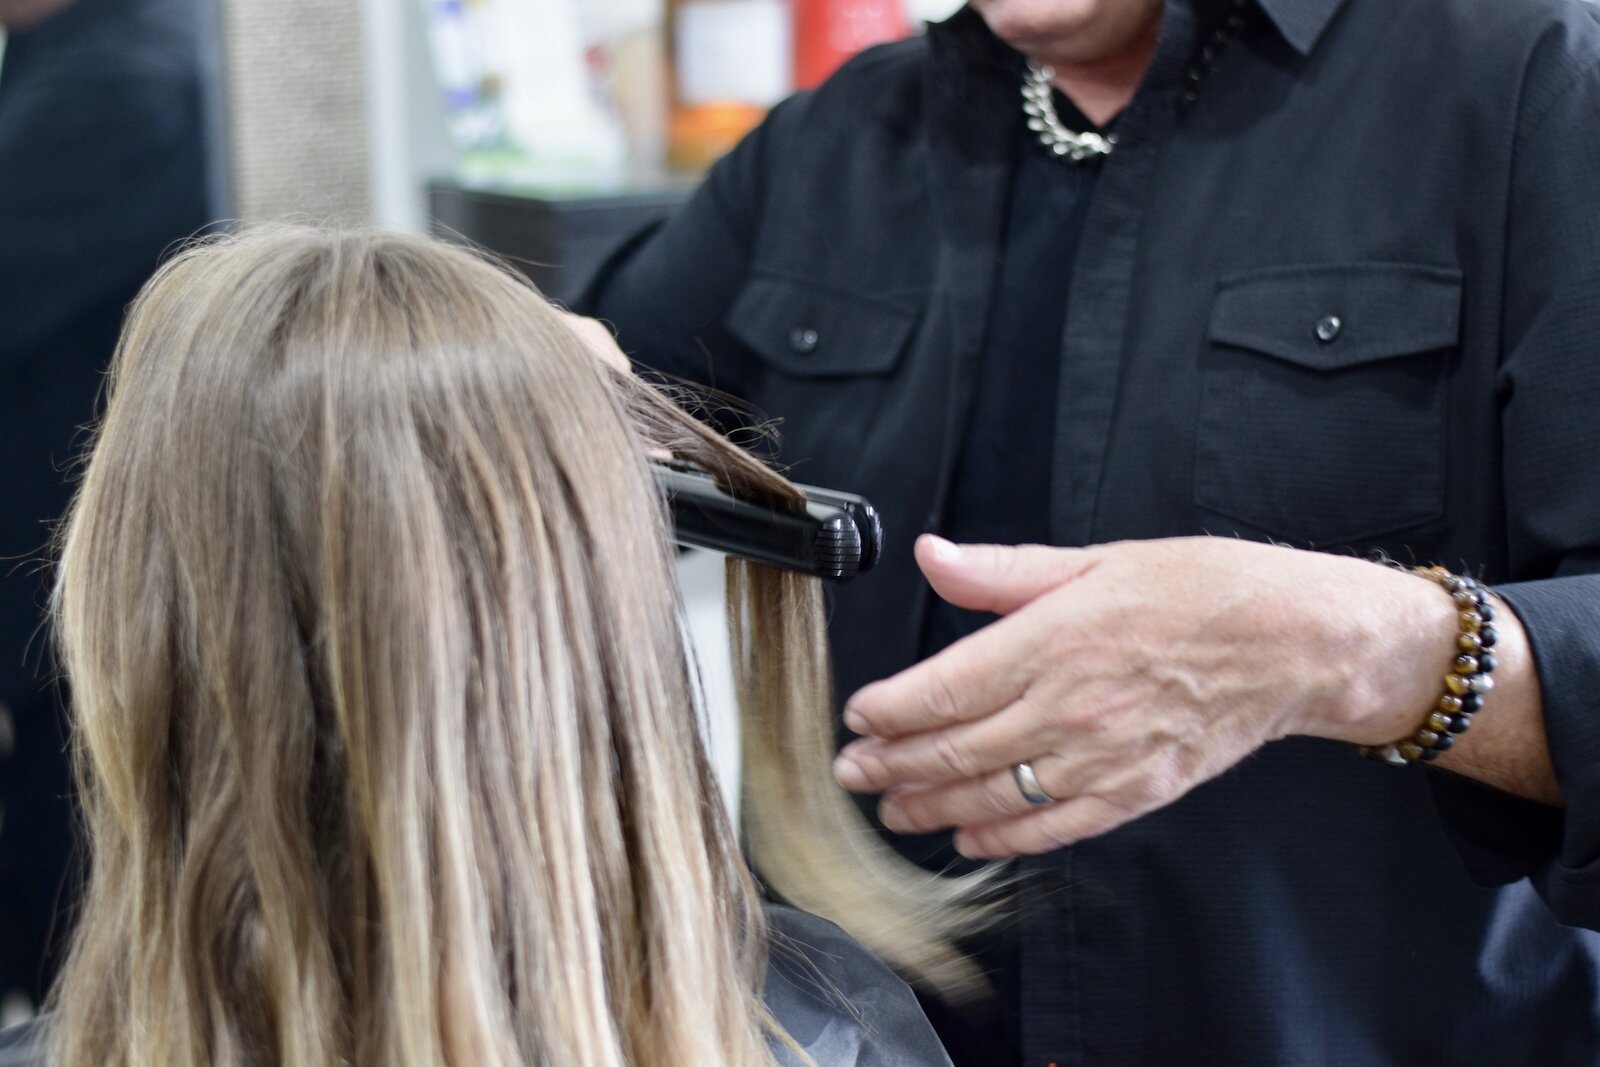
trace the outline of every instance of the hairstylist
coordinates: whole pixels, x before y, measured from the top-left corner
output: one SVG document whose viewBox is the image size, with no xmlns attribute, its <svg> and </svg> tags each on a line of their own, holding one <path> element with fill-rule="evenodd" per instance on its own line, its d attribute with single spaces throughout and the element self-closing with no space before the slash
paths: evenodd
<svg viewBox="0 0 1600 1067">
<path fill-rule="evenodd" d="M 937 1020 L 957 1062 L 1115 1066 L 1163 1063 L 1498 1064 L 1592 1062 L 1600 1047 L 1597 937 L 1561 924 L 1600 925 L 1591 884 L 1599 855 L 1600 455 L 1590 441 L 1600 398 L 1600 9 L 1571 0 L 978 0 L 922 38 L 868 52 L 816 92 L 791 99 L 719 167 L 683 214 L 612 261 L 588 301 L 641 362 L 725 389 L 784 419 L 784 459 L 802 481 L 851 487 L 882 507 L 890 540 L 879 573 L 836 596 L 832 627 L 841 693 L 930 662 L 852 698 L 853 726 L 874 736 L 846 753 L 840 776 L 858 790 L 890 789 L 882 816 L 895 831 L 963 827 L 956 843 L 974 855 L 1029 854 L 1016 924 L 977 947 L 999 990 L 991 1005 Z M 925 530 L 958 542 L 1070 546 L 1009 552 L 922 544 L 919 557 L 941 598 L 928 595 L 911 544 Z M 1504 600 L 1444 574 L 1420 575 L 1365 561 L 1378 553 L 1479 578 Z"/>
</svg>

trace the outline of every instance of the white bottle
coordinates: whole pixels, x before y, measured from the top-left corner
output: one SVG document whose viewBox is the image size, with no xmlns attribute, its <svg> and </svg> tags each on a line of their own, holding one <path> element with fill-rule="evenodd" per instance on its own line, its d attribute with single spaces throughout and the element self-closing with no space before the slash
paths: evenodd
<svg viewBox="0 0 1600 1067">
<path fill-rule="evenodd" d="M 452 130 L 463 152 L 463 177 L 470 182 L 605 189 L 617 185 L 626 173 L 627 145 L 620 124 L 597 87 L 586 59 L 586 43 L 575 0 L 431 0 L 430 21 L 436 65 L 452 111 Z"/>
</svg>

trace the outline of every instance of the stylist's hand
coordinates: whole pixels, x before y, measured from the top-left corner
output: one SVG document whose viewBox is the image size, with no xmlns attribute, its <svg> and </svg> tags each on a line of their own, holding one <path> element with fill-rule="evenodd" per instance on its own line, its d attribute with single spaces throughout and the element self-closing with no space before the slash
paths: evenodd
<svg viewBox="0 0 1600 1067">
<path fill-rule="evenodd" d="M 603 322 L 558 309 L 563 319 L 583 343 L 586 349 L 594 356 L 621 373 L 630 375 L 631 371 L 629 360 L 620 347 L 611 329 Z"/>
<path fill-rule="evenodd" d="M 1414 730 L 1418 714 L 1438 697 L 1438 681 L 1453 659 L 1454 610 L 1431 582 L 1367 561 L 1221 538 L 1127 542 L 1086 549 L 961 545 L 925 535 L 916 545 L 917 560 L 939 596 L 959 606 L 1005 616 L 925 662 L 855 693 L 846 706 L 846 724 L 865 738 L 845 748 L 835 768 L 840 782 L 852 791 L 884 794 L 879 814 L 889 829 L 913 834 L 957 826 L 956 847 L 969 857 L 986 858 L 1047 851 L 1094 836 L 1170 803 L 1277 737 L 1307 734 L 1367 744 L 1385 743 Z M 1054 803 L 1033 807 L 1023 798 L 1011 769 L 1026 760 Z"/>
<path fill-rule="evenodd" d="M 558 309 L 564 321 L 579 339 L 590 354 L 624 376 L 633 374 L 629 359 L 620 347 L 610 327 L 605 322 Z M 672 453 L 665 448 L 648 447 L 645 454 L 652 459 L 669 460 L 673 458 Z"/>
</svg>

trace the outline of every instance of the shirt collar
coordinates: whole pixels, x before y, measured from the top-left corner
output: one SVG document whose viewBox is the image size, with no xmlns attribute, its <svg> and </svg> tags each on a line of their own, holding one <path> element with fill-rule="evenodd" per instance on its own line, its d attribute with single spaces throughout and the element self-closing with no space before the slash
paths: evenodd
<svg viewBox="0 0 1600 1067">
<path fill-rule="evenodd" d="M 1258 5 L 1288 44 L 1303 56 L 1311 52 L 1324 31 L 1346 0 L 1257 0 Z"/>
<path fill-rule="evenodd" d="M 1346 0 L 1256 0 L 1257 4 L 1288 44 L 1303 56 L 1309 54 Z M 959 41 L 965 44 L 966 59 L 980 58 L 989 62 L 1004 62 L 1016 54 L 989 34 L 980 17 L 969 7 L 964 7 L 942 24 L 935 24 L 929 29 L 936 40 Z"/>
</svg>

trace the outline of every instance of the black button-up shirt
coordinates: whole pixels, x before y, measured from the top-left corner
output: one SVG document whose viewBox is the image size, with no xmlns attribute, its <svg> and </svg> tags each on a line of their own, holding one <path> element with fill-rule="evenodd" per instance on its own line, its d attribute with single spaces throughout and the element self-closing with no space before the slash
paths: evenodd
<svg viewBox="0 0 1600 1067">
<path fill-rule="evenodd" d="M 1600 945 L 1559 921 L 1600 928 L 1600 459 L 1593 427 L 1600 397 L 1600 11 L 1566 0 L 1271 0 L 1216 61 L 1191 106 L 1178 105 L 1212 5 L 1168 0 L 1158 53 L 1102 167 L 1071 270 L 1069 312 L 1059 342 L 1035 353 L 1058 370 L 1050 433 L 1049 539 L 1064 545 L 1209 532 L 1446 563 L 1497 583 L 1530 630 L 1566 814 L 1525 807 L 1422 770 L 1394 772 L 1314 739 L 1280 741 L 1166 809 L 1070 850 L 1030 862 L 1017 933 L 1022 1061 L 1030 1065 L 1588 1063 L 1600 1058 Z M 881 506 L 889 539 L 880 569 L 834 595 L 835 671 L 845 692 L 915 660 L 929 597 L 908 551 L 917 532 L 941 528 L 991 321 L 1020 113 L 1020 60 L 966 11 L 917 40 L 868 52 L 816 92 L 789 101 L 719 167 L 682 215 L 611 264 L 588 306 L 613 320 L 642 361 L 748 398 L 784 421 L 782 457 L 798 479 L 862 492 Z M 816 331 L 807 352 L 789 344 L 795 327 Z"/>
</svg>

